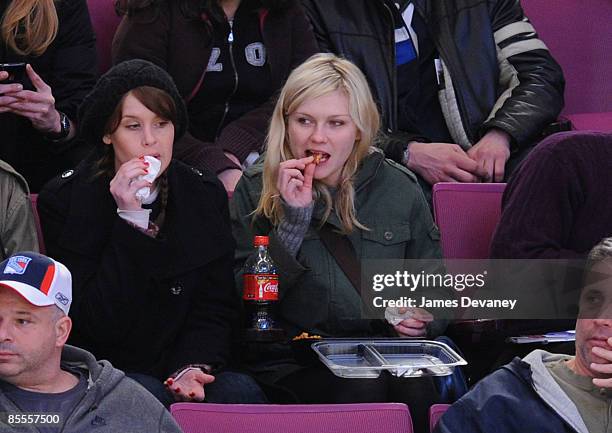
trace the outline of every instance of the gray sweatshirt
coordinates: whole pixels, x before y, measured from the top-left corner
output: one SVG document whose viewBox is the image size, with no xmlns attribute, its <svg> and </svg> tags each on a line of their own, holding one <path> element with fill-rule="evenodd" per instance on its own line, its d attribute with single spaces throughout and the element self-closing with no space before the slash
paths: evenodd
<svg viewBox="0 0 612 433">
<path fill-rule="evenodd" d="M 126 377 L 123 372 L 115 368 L 107 361 L 97 361 L 89 352 L 66 344 L 62 354 L 62 366 L 66 368 L 87 370 L 89 376 L 87 390 L 84 396 L 65 421 L 60 433 L 83 433 L 87 432 L 98 433 L 182 433 L 180 429 L 169 413 L 157 399 L 134 381 Z M 0 413 L 20 413 L 19 408 L 0 391 Z M 39 433 L 34 426 L 9 427 L 0 420 L 0 432 L 23 433 Z"/>
<path fill-rule="evenodd" d="M 562 418 L 579 433 L 589 433 L 587 428 L 576 406 L 558 384 L 553 377 L 545 365 L 545 363 L 556 361 L 561 359 L 565 360 L 573 358 L 570 356 L 550 353 L 543 350 L 535 350 L 522 359 L 531 366 L 532 373 L 533 385 L 540 398 L 556 411 L 558 415 Z"/>
</svg>

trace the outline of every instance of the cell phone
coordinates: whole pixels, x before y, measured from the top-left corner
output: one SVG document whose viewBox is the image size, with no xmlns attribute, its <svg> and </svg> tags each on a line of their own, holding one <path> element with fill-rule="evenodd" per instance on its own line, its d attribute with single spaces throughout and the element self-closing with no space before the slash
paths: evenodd
<svg viewBox="0 0 612 433">
<path fill-rule="evenodd" d="M 34 86 L 32 84 L 26 71 L 26 63 L 0 63 L 0 71 L 5 71 L 9 74 L 8 78 L 0 82 L 0 84 L 13 84 L 17 83 L 22 85 L 25 90 L 34 90 Z"/>
</svg>

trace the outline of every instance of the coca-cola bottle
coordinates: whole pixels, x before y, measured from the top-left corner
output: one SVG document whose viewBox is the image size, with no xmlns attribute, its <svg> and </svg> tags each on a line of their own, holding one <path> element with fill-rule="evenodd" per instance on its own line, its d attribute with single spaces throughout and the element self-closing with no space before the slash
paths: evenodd
<svg viewBox="0 0 612 433">
<path fill-rule="evenodd" d="M 254 236 L 255 254 L 251 255 L 244 265 L 243 284 L 243 299 L 245 306 L 247 320 L 245 337 L 249 341 L 271 341 L 282 340 L 284 336 L 284 331 L 276 326 L 275 315 L 276 306 L 278 302 L 278 275 L 277 270 L 268 252 L 269 236 Z"/>
</svg>

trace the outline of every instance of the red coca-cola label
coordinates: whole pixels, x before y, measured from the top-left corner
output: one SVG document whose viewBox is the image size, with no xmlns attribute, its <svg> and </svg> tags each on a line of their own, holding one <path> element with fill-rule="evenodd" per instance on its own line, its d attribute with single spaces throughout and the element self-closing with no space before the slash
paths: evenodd
<svg viewBox="0 0 612 433">
<path fill-rule="evenodd" d="M 249 301 L 278 301 L 278 275 L 274 274 L 244 274 L 243 279 L 243 299 Z"/>
</svg>

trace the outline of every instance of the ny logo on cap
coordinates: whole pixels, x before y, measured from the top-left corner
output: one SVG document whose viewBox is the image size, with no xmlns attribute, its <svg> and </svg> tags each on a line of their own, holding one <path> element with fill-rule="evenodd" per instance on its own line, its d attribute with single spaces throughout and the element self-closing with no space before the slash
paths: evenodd
<svg viewBox="0 0 612 433">
<path fill-rule="evenodd" d="M 32 259 L 28 257 L 22 256 L 16 256 L 9 258 L 8 263 L 7 263 L 3 272 L 5 274 L 16 274 L 20 275 L 24 274 L 26 270 L 29 263 Z"/>
</svg>

